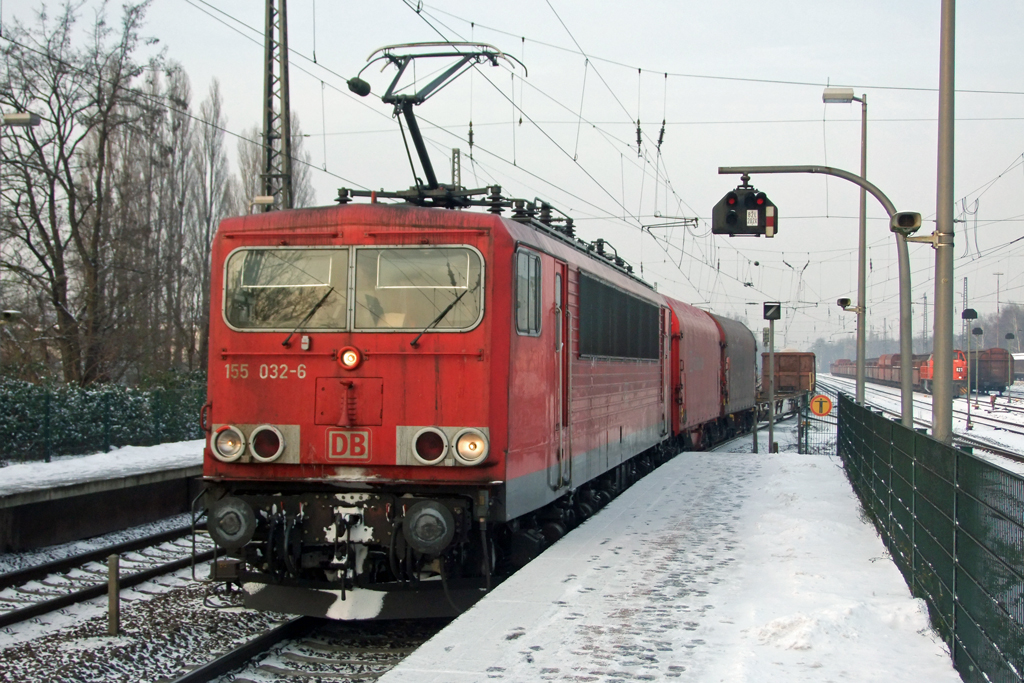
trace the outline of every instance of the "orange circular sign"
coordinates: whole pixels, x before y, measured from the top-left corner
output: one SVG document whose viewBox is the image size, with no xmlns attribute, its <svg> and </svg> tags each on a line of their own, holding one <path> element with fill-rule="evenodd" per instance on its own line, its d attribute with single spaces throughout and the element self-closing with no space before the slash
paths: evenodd
<svg viewBox="0 0 1024 683">
<path fill-rule="evenodd" d="M 811 412 L 820 417 L 826 416 L 831 412 L 833 404 L 831 399 L 824 395 L 815 395 L 810 400 L 810 406 Z"/>
</svg>

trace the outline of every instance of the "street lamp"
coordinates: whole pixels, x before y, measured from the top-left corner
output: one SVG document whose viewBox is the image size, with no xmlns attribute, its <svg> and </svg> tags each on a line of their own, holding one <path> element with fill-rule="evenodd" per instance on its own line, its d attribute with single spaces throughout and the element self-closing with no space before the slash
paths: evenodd
<svg viewBox="0 0 1024 683">
<path fill-rule="evenodd" d="M 982 340 L 979 340 L 975 345 L 977 350 L 975 354 L 975 371 L 974 375 L 975 389 L 977 389 L 980 385 L 979 368 L 980 352 L 982 345 Z M 981 337 L 983 334 L 983 329 L 980 327 L 974 327 L 971 335 Z M 968 403 L 970 402 L 971 390 L 971 386 L 969 381 L 968 392 Z M 976 391 L 975 396 L 975 407 L 978 408 L 977 397 L 980 391 Z M 968 364 L 970 364 L 970 353 L 968 356 Z"/>
<path fill-rule="evenodd" d="M 34 127 L 40 125 L 41 121 L 40 117 L 34 113 L 26 112 L 15 112 L 2 115 L 2 125 L 5 127 Z M 21 314 L 19 311 L 11 310 L 9 311 L 3 311 L 2 320 L 3 323 L 20 318 Z"/>
<path fill-rule="evenodd" d="M 971 336 L 968 334 L 967 343 L 967 428 L 971 430 Z M 960 317 L 968 321 L 977 321 L 978 317 L 978 312 L 973 308 L 965 308 Z M 935 353 L 932 353 L 932 365 L 937 371 L 939 366 Z M 935 400 L 934 395 L 932 399 L 933 411 L 934 411 Z"/>
<path fill-rule="evenodd" d="M 856 312 L 857 316 L 857 324 L 856 391 L 856 403 L 864 404 L 866 333 L 866 191 L 862 186 L 860 192 L 858 269 L 858 295 Z M 825 88 L 822 99 L 824 103 L 845 103 L 860 102 L 862 106 L 861 119 L 861 162 L 860 175 L 862 179 L 866 179 L 866 155 L 867 109 L 866 93 L 856 98 L 852 88 Z"/>
<path fill-rule="evenodd" d="M 1008 379 L 1006 392 L 1008 397 L 1010 396 L 1013 379 L 1014 370 L 1013 369 L 1013 358 L 1010 349 L 1010 342 L 1015 339 L 1014 333 L 1008 333 L 1004 336 L 1007 343 L 1008 363 L 1007 362 L 1008 371 Z"/>
</svg>

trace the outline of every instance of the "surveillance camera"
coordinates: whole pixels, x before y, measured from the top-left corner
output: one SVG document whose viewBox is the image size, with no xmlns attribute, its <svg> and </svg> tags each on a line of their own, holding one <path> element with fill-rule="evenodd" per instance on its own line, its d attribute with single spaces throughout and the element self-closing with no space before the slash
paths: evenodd
<svg viewBox="0 0 1024 683">
<path fill-rule="evenodd" d="M 849 307 L 851 303 L 851 299 L 847 298 L 838 298 L 837 305 L 842 308 L 845 309 Z"/>
</svg>

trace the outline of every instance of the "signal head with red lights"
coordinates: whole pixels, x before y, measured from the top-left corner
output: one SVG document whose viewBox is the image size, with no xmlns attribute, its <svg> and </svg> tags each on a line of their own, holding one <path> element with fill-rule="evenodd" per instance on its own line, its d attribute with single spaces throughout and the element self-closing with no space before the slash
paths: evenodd
<svg viewBox="0 0 1024 683">
<path fill-rule="evenodd" d="M 748 185 L 742 185 L 727 193 L 715 206 L 712 213 L 712 233 L 732 236 L 747 235 L 773 237 L 777 231 L 777 215 L 775 206 L 764 193 Z"/>
</svg>

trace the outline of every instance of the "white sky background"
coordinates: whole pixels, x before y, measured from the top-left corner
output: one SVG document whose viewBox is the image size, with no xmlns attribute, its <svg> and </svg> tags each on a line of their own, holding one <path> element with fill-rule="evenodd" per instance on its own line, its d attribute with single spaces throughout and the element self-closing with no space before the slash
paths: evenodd
<svg viewBox="0 0 1024 683">
<path fill-rule="evenodd" d="M 937 144 L 939 2 L 907 2 L 581 2 L 524 0 L 513 4 L 432 0 L 419 15 L 401 0 L 326 2 L 310 0 L 292 0 L 289 4 L 292 109 L 299 113 L 314 165 L 328 169 L 313 171 L 318 203 L 330 203 L 339 186 L 402 189 L 413 180 L 391 109 L 372 96 L 362 100 L 348 93 L 344 79 L 355 75 L 373 50 L 387 44 L 442 39 L 485 41 L 523 60 L 530 72 L 524 87 L 515 80 L 515 100 L 525 112 L 521 126 L 508 100 L 512 78 L 508 69 L 486 67 L 455 82 L 417 109 L 440 181 L 448 182 L 450 148 L 463 149 L 463 185 L 501 184 L 508 195 L 546 199 L 576 218 L 581 238 L 606 237 L 639 272 L 669 295 L 761 327 L 761 301 L 785 301 L 785 318 L 776 330 L 778 345 L 804 348 L 817 339 L 853 334 L 856 318 L 834 306 L 838 296 L 856 297 L 857 187 L 841 180 L 808 175 L 763 175 L 751 179 L 779 208 L 779 236 L 772 240 L 710 236 L 710 209 L 739 179 L 717 174 L 719 165 L 824 164 L 858 172 L 860 105 L 822 104 L 823 86 L 851 86 L 869 97 L 868 176 L 902 210 L 917 210 L 927 219 L 922 234 L 934 228 Z M 1019 37 L 1024 5 L 1004 1 L 960 4 L 957 14 L 956 178 L 957 218 L 978 199 L 977 214 L 956 225 L 955 316 L 959 318 L 964 275 L 970 279 L 970 305 L 984 315 L 996 311 L 996 272 L 1002 272 L 1000 301 L 1024 301 L 1024 225 L 1024 211 L 1015 200 L 1024 190 L 1024 46 Z M 229 130 L 238 132 L 261 121 L 264 3 L 253 0 L 154 0 L 145 31 L 191 76 L 196 111 L 214 77 L 221 81 Z M 898 335 L 898 288 L 895 246 L 882 207 L 868 196 L 869 326 Z M 921 334 L 923 294 L 934 300 L 934 253 L 928 245 L 912 245 L 915 337 Z M 660 242 L 639 227 L 664 221 L 654 214 L 703 218 L 698 231 L 653 229 Z M 9 0 L 2 6 L 2 21 L 30 20 L 37 2 Z M 379 97 L 394 72 L 371 67 L 363 74 Z M 469 118 L 475 126 L 475 164 L 466 157 Z M 646 161 L 636 158 L 636 118 L 640 117 Z M 655 146 L 663 117 L 668 120 L 660 162 Z M 574 39 L 591 59 L 587 69 Z"/>
</svg>

